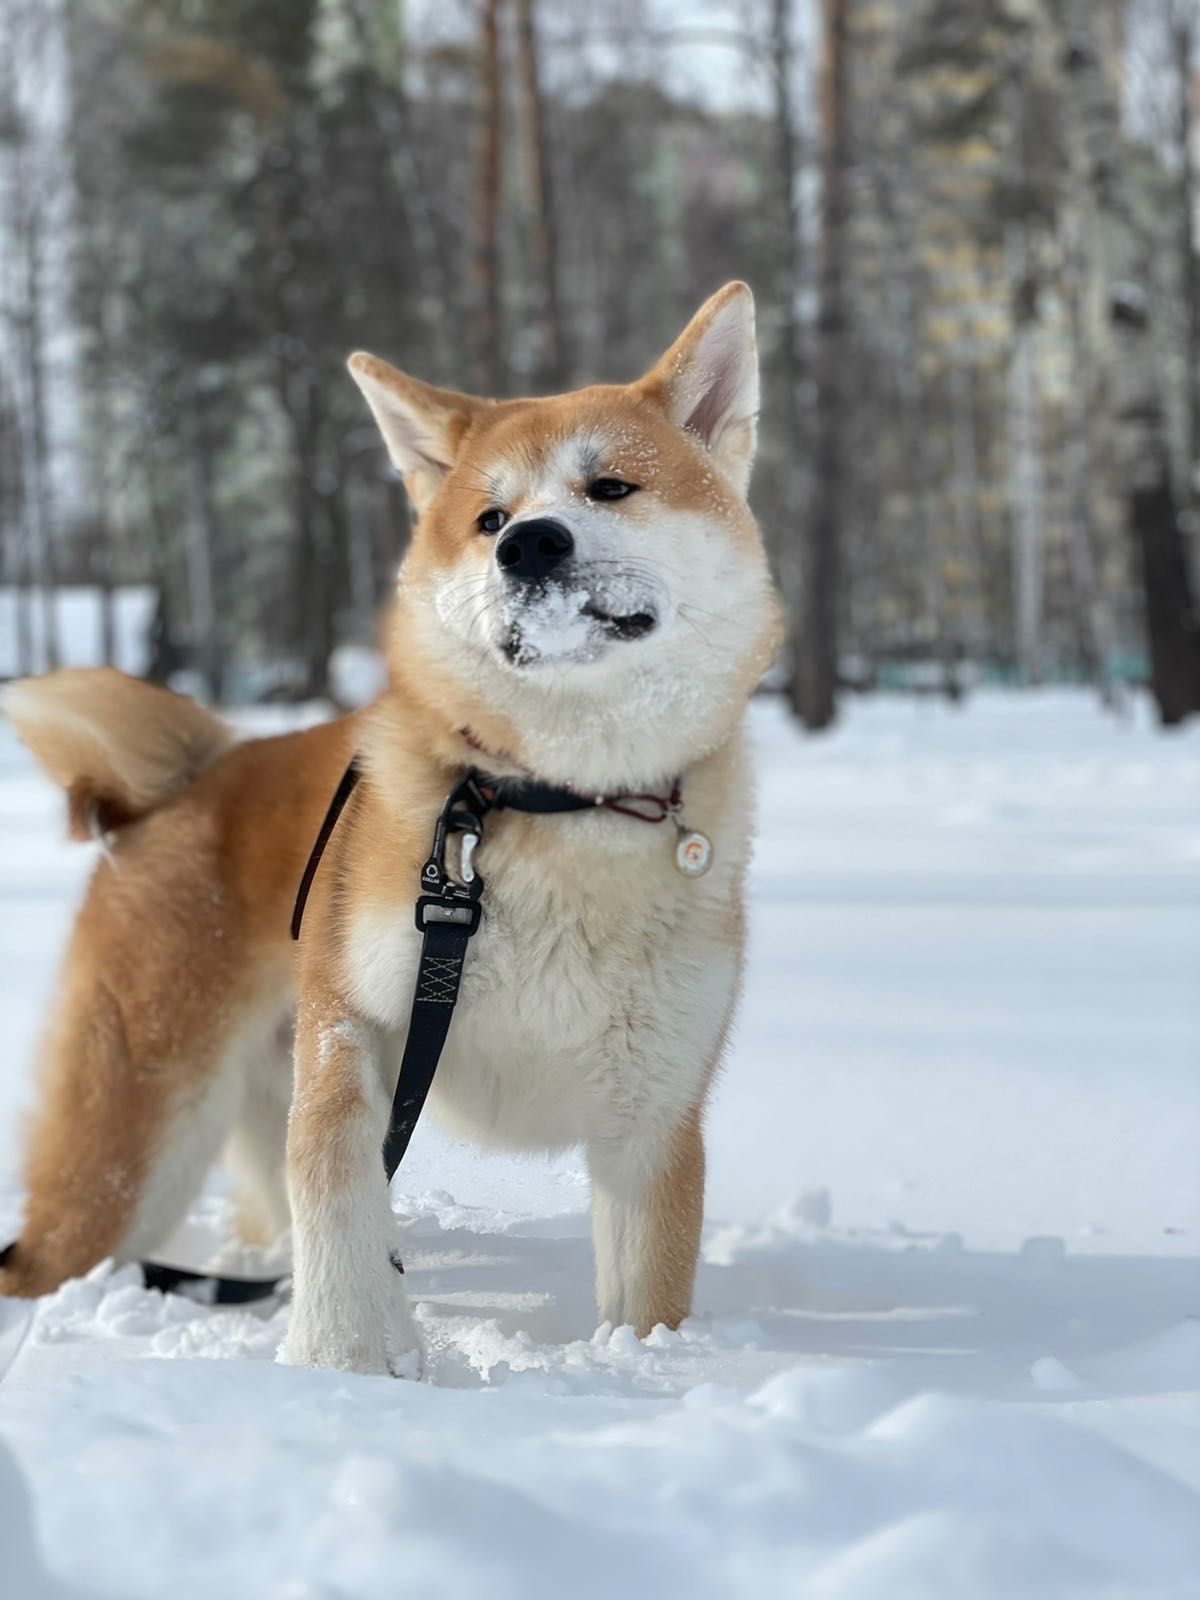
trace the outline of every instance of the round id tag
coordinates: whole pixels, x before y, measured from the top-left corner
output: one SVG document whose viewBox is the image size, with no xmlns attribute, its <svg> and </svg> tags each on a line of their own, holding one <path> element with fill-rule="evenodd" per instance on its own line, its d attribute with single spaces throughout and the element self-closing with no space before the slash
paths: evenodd
<svg viewBox="0 0 1200 1600">
<path fill-rule="evenodd" d="M 683 875 L 697 877 L 702 875 L 708 871 L 712 861 L 712 846 L 710 841 L 704 834 L 697 831 L 689 831 L 680 833 L 676 848 L 675 858 L 678 869 Z"/>
</svg>

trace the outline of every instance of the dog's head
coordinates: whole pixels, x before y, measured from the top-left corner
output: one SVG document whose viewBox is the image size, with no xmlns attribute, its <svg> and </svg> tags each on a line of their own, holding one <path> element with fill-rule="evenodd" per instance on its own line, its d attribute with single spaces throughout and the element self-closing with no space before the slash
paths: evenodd
<svg viewBox="0 0 1200 1600">
<path fill-rule="evenodd" d="M 523 760 L 546 776 L 574 782 L 617 782 L 668 772 L 712 745 L 733 720 L 777 643 L 777 608 L 758 531 L 745 501 L 754 450 L 758 387 L 752 295 L 735 282 L 709 300 L 666 354 L 640 381 L 543 399 L 493 402 L 430 387 L 365 354 L 350 361 L 419 516 L 402 576 L 392 656 L 452 681 L 458 706 L 464 693 L 509 721 Z M 620 725 L 621 751 L 610 747 Z"/>
</svg>

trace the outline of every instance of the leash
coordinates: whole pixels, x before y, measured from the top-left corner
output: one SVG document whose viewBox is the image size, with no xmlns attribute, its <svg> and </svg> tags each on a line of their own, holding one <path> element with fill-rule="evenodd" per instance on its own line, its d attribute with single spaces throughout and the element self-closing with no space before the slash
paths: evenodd
<svg viewBox="0 0 1200 1600">
<path fill-rule="evenodd" d="M 429 1094 L 453 1018 L 469 942 L 481 924 L 484 881 L 472 864 L 489 814 L 507 809 L 534 815 L 549 815 L 603 809 L 651 825 L 674 821 L 679 835 L 675 856 L 677 868 L 688 877 L 705 873 L 711 861 L 711 844 L 702 833 L 685 831 L 681 822 L 682 779 L 676 779 L 668 796 L 649 794 L 596 795 L 543 783 L 532 777 L 491 778 L 473 767 L 448 795 L 436 820 L 430 854 L 422 869 L 414 919 L 422 940 L 407 1035 L 382 1152 L 389 1184 L 404 1157 Z M 208 1273 L 159 1262 L 140 1262 L 145 1287 L 215 1305 L 241 1305 L 290 1293 L 290 1275 L 262 1278 Z M 306 905 L 326 848 L 362 775 L 357 754 L 346 768 L 327 809 L 299 883 L 290 924 L 291 940 L 300 939 Z M 451 875 L 446 862 L 447 843 L 461 834 L 460 882 Z M 467 729 L 461 732 L 474 749 L 484 749 Z M 17 1246 L 0 1249 L 0 1265 Z M 394 1255 L 393 1263 L 402 1274 L 404 1265 Z"/>
<path fill-rule="evenodd" d="M 232 1306 L 252 1303 L 276 1296 L 285 1298 L 290 1290 L 290 1274 L 262 1278 L 216 1274 L 153 1261 L 137 1262 L 145 1287 L 165 1293 L 177 1293 L 203 1304 Z M 3 1358 L 6 1329 L 4 1313 L 19 1302 L 0 1299 L 0 1376 L 11 1361 Z M 19 1245 L 15 1240 L 0 1249 L 0 1267 L 11 1260 Z"/>
<path fill-rule="evenodd" d="M 328 808 L 307 862 L 298 888 L 290 925 L 290 936 L 293 941 L 298 941 L 305 906 L 318 868 L 326 847 L 343 810 L 359 780 L 360 773 L 357 754 L 347 766 Z"/>
<path fill-rule="evenodd" d="M 421 893 L 415 905 L 415 925 L 423 937 L 406 1040 L 383 1149 L 384 1168 L 389 1184 L 407 1149 L 430 1090 L 446 1040 L 458 996 L 469 941 L 481 924 L 483 880 L 473 867 L 472 856 L 482 838 L 484 816 L 497 806 L 472 771 L 451 791 L 438 817 L 430 855 L 420 872 Z M 450 876 L 445 859 L 448 838 L 462 834 L 461 885 Z"/>
</svg>

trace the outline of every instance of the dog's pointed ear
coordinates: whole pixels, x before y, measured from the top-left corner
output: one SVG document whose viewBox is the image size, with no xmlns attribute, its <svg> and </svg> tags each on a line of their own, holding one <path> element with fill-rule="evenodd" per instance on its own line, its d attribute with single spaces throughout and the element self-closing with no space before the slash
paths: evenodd
<svg viewBox="0 0 1200 1600">
<path fill-rule="evenodd" d="M 635 386 L 640 393 L 662 406 L 673 422 L 696 437 L 743 496 L 746 492 L 754 457 L 759 386 L 753 295 L 746 284 L 734 281 L 724 286 L 701 307 L 687 327 L 654 368 Z"/>
<path fill-rule="evenodd" d="M 420 512 L 438 490 L 475 415 L 489 403 L 463 394 L 426 385 L 375 356 L 360 352 L 349 357 L 348 368 L 367 401 L 386 444 L 392 464 L 403 474 L 409 498 Z"/>
</svg>

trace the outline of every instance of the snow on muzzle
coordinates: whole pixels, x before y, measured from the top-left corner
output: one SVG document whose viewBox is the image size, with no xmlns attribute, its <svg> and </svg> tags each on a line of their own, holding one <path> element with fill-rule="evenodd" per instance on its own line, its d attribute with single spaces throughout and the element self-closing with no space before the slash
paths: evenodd
<svg viewBox="0 0 1200 1600">
<path fill-rule="evenodd" d="M 608 644 L 641 640 L 655 631 L 666 609 L 666 593 L 661 581 L 642 567 L 602 562 L 573 563 L 542 582 L 509 590 L 504 597 L 501 651 L 512 664 L 523 666 L 543 662 L 583 662 L 596 659 Z"/>
</svg>

